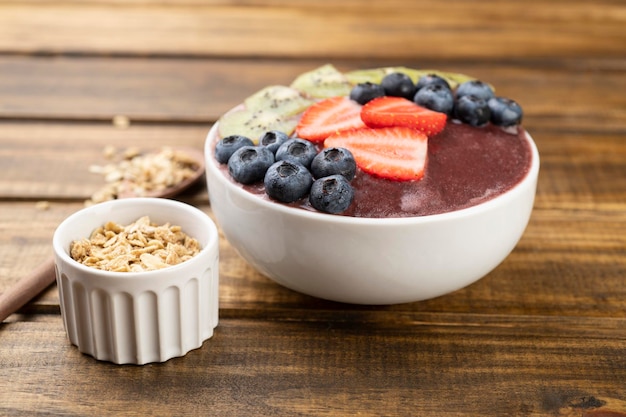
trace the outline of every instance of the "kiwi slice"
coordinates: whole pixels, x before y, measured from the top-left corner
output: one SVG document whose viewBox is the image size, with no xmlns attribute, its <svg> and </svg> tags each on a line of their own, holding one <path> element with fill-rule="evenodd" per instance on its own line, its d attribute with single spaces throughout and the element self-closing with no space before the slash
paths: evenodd
<svg viewBox="0 0 626 417">
<path fill-rule="evenodd" d="M 266 87 L 247 98 L 244 102 L 247 109 L 252 110 L 256 110 L 267 109 L 273 111 L 282 116 L 290 116 L 301 112 L 314 103 L 312 99 L 307 98 L 298 90 L 286 86 L 278 85 L 274 85 Z"/>
<path fill-rule="evenodd" d="M 447 72 L 429 69 L 421 70 L 399 66 L 397 67 L 386 67 L 370 69 L 350 71 L 345 74 L 346 77 L 352 85 L 365 82 L 380 83 L 385 75 L 395 72 L 401 72 L 407 74 L 416 83 L 421 76 L 429 74 L 435 74 L 445 79 L 449 84 L 452 89 L 454 89 L 461 83 L 467 81 L 476 79 L 475 77 L 471 77 L 464 74 Z"/>
<path fill-rule="evenodd" d="M 315 98 L 326 98 L 338 96 L 344 96 L 349 95 L 351 89 L 351 85 L 347 78 L 331 64 L 326 64 L 311 71 L 303 73 L 294 80 L 290 86 Z"/>
<path fill-rule="evenodd" d="M 368 82 L 379 84 L 385 76 L 391 73 L 398 72 L 407 74 L 415 83 L 420 76 L 421 76 L 423 72 L 419 70 L 412 69 L 405 67 L 398 66 L 396 67 L 384 67 L 378 68 L 357 70 L 348 72 L 345 75 L 351 84 L 354 85 L 361 83 Z"/>
<path fill-rule="evenodd" d="M 291 136 L 296 127 L 299 119 L 299 115 L 284 115 L 269 109 L 257 109 L 255 110 L 246 108 L 244 109 L 231 111 L 220 118 L 218 128 L 220 137 L 225 137 L 236 134 L 245 136 L 249 138 L 257 145 L 261 136 L 270 130 L 279 130 Z"/>
</svg>

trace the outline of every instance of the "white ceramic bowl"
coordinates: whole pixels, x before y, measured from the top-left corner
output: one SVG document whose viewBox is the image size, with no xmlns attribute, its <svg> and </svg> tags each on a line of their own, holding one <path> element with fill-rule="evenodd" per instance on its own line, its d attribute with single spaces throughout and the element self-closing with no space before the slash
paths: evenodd
<svg viewBox="0 0 626 417">
<path fill-rule="evenodd" d="M 359 304 L 391 304 L 417 301 L 436 297 L 462 288 L 480 279 L 502 262 L 517 244 L 527 226 L 533 206 L 539 167 L 539 156 L 534 142 L 528 137 L 532 151 L 531 167 L 524 179 L 511 190 L 487 202 L 469 208 L 448 213 L 420 217 L 376 219 L 323 214 L 289 207 L 263 199 L 248 192 L 224 177 L 214 157 L 214 148 L 217 132 L 216 123 L 206 137 L 205 148 L 208 192 L 213 212 L 229 243 L 255 268 L 279 284 L 302 293 L 329 300 Z"/>
<path fill-rule="evenodd" d="M 218 235 L 216 226 L 205 213 L 189 205 L 172 200 L 153 198 L 133 198 L 110 201 L 80 210 L 63 221 L 55 231 L 53 239 L 57 281 L 64 325 L 70 341 L 82 352 L 101 360 L 122 364 L 141 364 L 166 361 L 171 358 L 185 355 L 188 351 L 198 348 L 211 336 L 218 322 Z M 129 224 L 146 214 L 153 223 L 179 225 L 183 231 L 198 240 L 202 248 L 201 252 L 187 261 L 155 271 L 135 272 L 107 272 L 83 265 L 69 257 L 69 249 L 72 241 L 89 237 L 93 230 L 109 221 L 113 221 L 123 225 Z"/>
</svg>

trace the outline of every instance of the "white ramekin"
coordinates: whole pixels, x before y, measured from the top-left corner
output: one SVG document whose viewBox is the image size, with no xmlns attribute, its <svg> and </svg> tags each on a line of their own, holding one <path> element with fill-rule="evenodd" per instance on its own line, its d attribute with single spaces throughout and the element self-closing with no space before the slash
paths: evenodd
<svg viewBox="0 0 626 417">
<path fill-rule="evenodd" d="M 70 341 L 82 352 L 100 360 L 121 364 L 143 364 L 163 361 L 184 355 L 191 350 L 198 348 L 211 337 L 218 322 L 218 233 L 215 225 L 205 213 L 195 207 L 172 200 L 153 198 L 132 198 L 106 202 L 83 209 L 70 216 L 59 225 L 53 236 L 57 282 L 64 326 Z M 202 248 L 201 252 L 189 260 L 177 265 L 154 271 L 138 272 L 107 272 L 83 265 L 70 258 L 69 249 L 72 241 L 89 237 L 93 230 L 109 221 L 113 221 L 123 225 L 130 223 L 143 216 L 149 216 L 151 221 L 158 224 L 168 223 L 181 226 L 184 232 L 198 240 Z"/>
</svg>

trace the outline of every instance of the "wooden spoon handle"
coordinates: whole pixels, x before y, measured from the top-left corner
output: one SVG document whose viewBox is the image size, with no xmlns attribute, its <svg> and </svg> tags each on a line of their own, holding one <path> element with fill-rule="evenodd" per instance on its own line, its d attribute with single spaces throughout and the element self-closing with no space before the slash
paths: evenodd
<svg viewBox="0 0 626 417">
<path fill-rule="evenodd" d="M 35 269 L 28 275 L 20 280 L 16 284 L 0 295 L 0 322 L 16 311 L 45 289 L 55 281 L 55 276 L 54 257 L 50 257 Z"/>
</svg>

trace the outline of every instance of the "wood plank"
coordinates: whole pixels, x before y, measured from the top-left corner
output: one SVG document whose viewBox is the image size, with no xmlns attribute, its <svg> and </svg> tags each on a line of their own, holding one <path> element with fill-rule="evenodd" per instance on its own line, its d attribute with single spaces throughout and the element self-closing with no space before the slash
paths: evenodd
<svg viewBox="0 0 626 417">
<path fill-rule="evenodd" d="M 623 317 L 626 310 L 626 294 L 623 287 L 623 278 L 626 274 L 626 191 L 623 186 L 626 175 L 626 145 L 620 135 L 559 134 L 544 132 L 536 138 L 543 159 L 535 208 L 529 227 L 517 248 L 502 265 L 478 283 L 449 295 L 420 303 L 380 308 L 396 311 L 438 311 L 518 313 L 545 315 L 558 313 L 573 315 Z M 54 229 L 66 216 L 82 207 L 82 200 L 101 185 L 100 177 L 87 175 L 87 167 L 92 163 L 103 163 L 101 149 L 109 144 L 122 148 L 129 145 L 144 147 L 171 143 L 173 137 L 180 144 L 201 148 L 206 128 L 201 126 L 151 125 L 133 125 L 125 130 L 102 124 L 30 123 L 5 123 L 2 130 L 0 161 L 5 173 L 0 179 L 0 194 L 5 202 L 0 213 L 0 291 L 17 281 L 50 254 L 50 242 Z M 273 283 L 246 264 L 222 238 L 221 254 L 221 299 L 223 308 L 269 309 L 343 308 L 334 303 L 325 302 L 290 291 Z M 24 311 L 45 312 L 58 311 L 58 297 L 54 287 Z M 182 199 L 211 213 L 203 183 L 185 195 Z M 49 198 L 53 199 L 49 210 L 38 210 L 36 201 Z M 48 168 L 45 173 L 38 170 L 42 165 Z"/>
<path fill-rule="evenodd" d="M 327 416 L 355 414 L 367 416 L 392 415 L 521 415 L 530 416 L 565 415 L 565 411 L 589 412 L 595 410 L 614 411 L 616 416 L 625 411 L 622 384 L 626 377 L 623 355 L 625 319 L 582 319 L 574 317 L 484 317 L 480 315 L 435 315 L 418 313 L 399 317 L 394 312 L 343 316 L 333 312 L 317 311 L 304 317 L 272 317 L 268 319 L 222 318 L 214 336 L 199 349 L 165 363 L 142 366 L 117 366 L 98 362 L 82 354 L 68 343 L 59 317 L 38 316 L 36 321 L 2 324 L 3 342 L 0 346 L 0 379 L 12 382 L 0 391 L 0 413 L 11 415 L 32 415 L 43 410 L 51 414 L 123 415 L 298 415 Z"/>
<path fill-rule="evenodd" d="M 61 220 L 84 205 L 82 200 L 102 184 L 100 177 L 86 173 L 90 164 L 103 164 L 102 150 L 105 145 L 151 147 L 173 144 L 202 148 L 206 132 L 222 113 L 264 85 L 289 82 L 295 75 L 329 61 L 344 70 L 395 64 L 465 72 L 494 83 L 499 94 L 512 96 L 525 106 L 525 121 L 539 147 L 542 163 L 535 209 L 523 238 L 508 258 L 488 276 L 465 289 L 424 302 L 390 306 L 357 306 L 324 301 L 285 289 L 249 267 L 224 238 L 220 239 L 220 323 L 213 338 L 183 358 L 145 366 L 118 366 L 97 362 L 70 345 L 64 332 L 55 285 L 0 327 L 0 394 L 0 415 L 305 415 L 320 416 L 441 415 L 464 416 L 490 415 L 626 417 L 626 360 L 623 353 L 626 340 L 626 141 L 626 55 L 626 3 L 613 0 L 450 1 L 274 0 L 0 0 L 0 281 L 0 293 L 49 255 L 52 233 Z M 204 183 L 178 198 L 212 215 Z M 127 129 L 110 122 L 117 114 L 131 118 Z M 37 200 L 50 200 L 48 209 L 37 207 Z"/>
<path fill-rule="evenodd" d="M 45 119 L 84 120 L 110 122 L 115 115 L 123 115 L 135 122 L 155 122 L 211 124 L 222 114 L 262 87 L 273 84 L 288 84 L 299 74 L 325 64 L 326 60 L 277 60 L 241 59 L 231 60 L 217 59 L 197 60 L 183 59 L 101 58 L 0 56 L 0 119 Z M 330 61 L 343 71 L 400 64 L 416 68 L 432 68 L 469 74 L 488 81 L 494 85 L 498 94 L 514 98 L 524 107 L 526 124 L 529 128 L 568 131 L 599 131 L 623 133 L 626 129 L 626 97 L 611 92 L 626 89 L 626 59 L 586 61 L 578 60 L 500 63 L 486 63 L 444 60 L 424 61 L 412 57 L 404 60 L 364 60 L 353 62 L 343 59 Z"/>
<path fill-rule="evenodd" d="M 324 301 L 288 290 L 274 283 L 256 271 L 242 259 L 222 236 L 220 243 L 220 303 L 223 310 L 249 310 L 260 311 L 321 309 L 326 310 L 419 311 L 494 314 L 507 314 L 588 316 L 626 318 L 626 291 L 623 285 L 623 278 L 626 274 L 626 210 L 623 204 L 595 204 L 593 208 L 572 205 L 559 207 L 539 201 L 524 236 L 512 254 L 495 270 L 473 285 L 448 295 L 422 302 L 380 307 L 353 306 Z M 0 262 L 0 292 L 16 282 L 50 254 L 50 241 L 55 228 L 66 216 L 82 207 L 81 203 L 52 203 L 47 211 L 38 210 L 32 202 L 4 204 L 0 217 L 0 252 L 4 254 Z M 52 286 L 41 298 L 23 312 L 58 312 L 58 295 Z M 208 202 L 192 195 L 183 200 L 198 207 L 212 216 Z M 31 224 L 27 229 L 22 224 Z"/>
<path fill-rule="evenodd" d="M 561 57 L 624 57 L 626 9 L 623 3 L 609 0 L 591 2 L 576 0 L 511 2 L 503 0 L 491 0 L 478 3 L 459 0 L 443 2 L 431 1 L 343 2 L 339 8 L 335 1 L 223 1 L 182 3 L 155 1 L 113 2 L 109 1 L 69 2 L 44 1 L 28 2 L 0 1 L 0 51 L 7 53 L 82 54 L 112 54 L 222 56 L 364 58 L 407 59 L 449 58 L 496 59 Z"/>
<path fill-rule="evenodd" d="M 40 123 L 7 123 L 3 124 L 0 134 L 0 164 L 3 168 L 3 174 L 0 178 L 0 196 L 4 198 L 29 198 L 37 200 L 54 199 L 71 199 L 85 200 L 105 184 L 102 175 L 89 173 L 90 165 L 105 165 L 111 161 L 104 156 L 104 151 L 107 146 L 112 146 L 119 151 L 135 147 L 146 150 L 159 149 L 164 146 L 182 146 L 203 150 L 205 137 L 211 125 L 148 125 L 119 128 L 112 123 L 104 124 Z"/>
<path fill-rule="evenodd" d="M 102 177 L 88 172 L 90 165 L 102 165 L 108 162 L 103 153 L 104 147 L 111 145 L 121 150 L 131 146 L 146 149 L 178 145 L 191 147 L 202 150 L 210 124 L 188 125 L 152 125 L 138 124 L 125 128 L 116 128 L 113 124 L 4 122 L 0 133 L 0 164 L 3 168 L 3 174 L 0 178 L 0 198 L 59 199 L 86 199 L 104 184 Z M 626 178 L 626 144 L 621 134 L 594 134 L 546 131 L 542 129 L 532 133 L 539 149 L 542 167 L 538 190 L 538 203 L 558 205 L 568 204 L 583 205 L 622 203 L 626 202 L 626 189 L 623 185 Z"/>
</svg>

